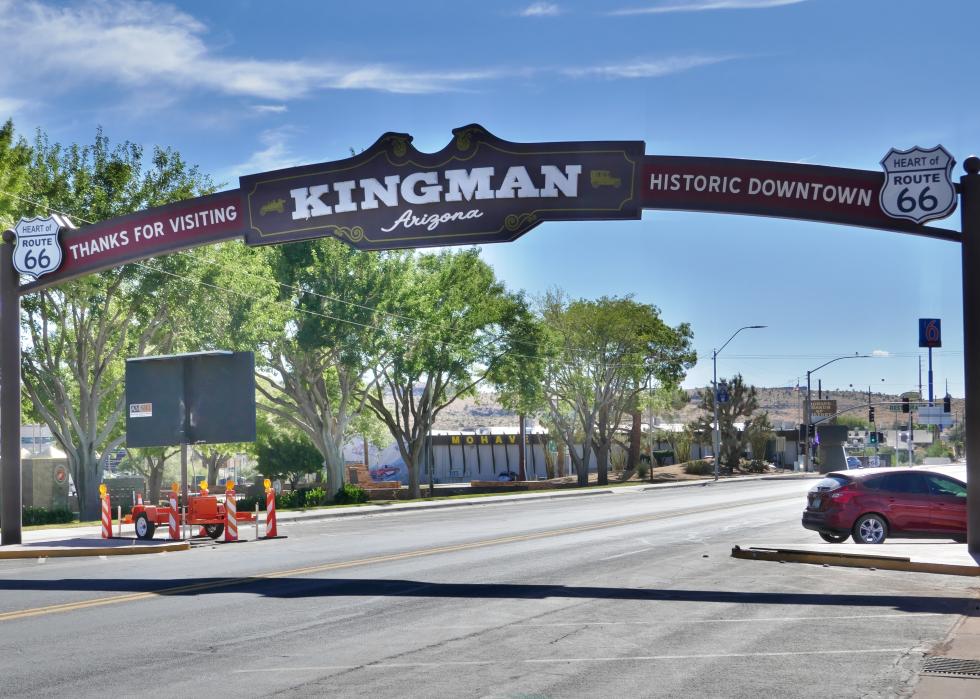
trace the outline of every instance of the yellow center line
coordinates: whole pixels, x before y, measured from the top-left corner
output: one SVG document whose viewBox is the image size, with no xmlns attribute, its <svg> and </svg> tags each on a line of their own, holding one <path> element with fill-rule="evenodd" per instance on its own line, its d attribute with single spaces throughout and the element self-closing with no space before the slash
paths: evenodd
<svg viewBox="0 0 980 699">
<path fill-rule="evenodd" d="M 512 543 L 516 543 L 667 519 L 751 506 L 799 498 L 797 494 L 726 505 L 709 506 L 687 510 L 629 517 L 615 520 L 532 533 L 507 536 L 467 543 L 442 546 L 352 560 L 321 564 L 241 577 L 231 577 L 143 592 L 126 594 L 1 613 L 0 622 L 143 600 L 164 596 L 171 596 L 224 587 L 231 587 L 261 580 L 279 579 L 369 565 L 470 550 Z"/>
</svg>

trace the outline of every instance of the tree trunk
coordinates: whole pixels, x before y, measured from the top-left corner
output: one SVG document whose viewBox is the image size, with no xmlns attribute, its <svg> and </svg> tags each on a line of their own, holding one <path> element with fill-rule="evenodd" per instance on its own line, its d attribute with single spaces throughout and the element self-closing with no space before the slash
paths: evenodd
<svg viewBox="0 0 980 699">
<path fill-rule="evenodd" d="M 573 462 L 575 462 L 577 477 L 577 485 L 580 487 L 585 487 L 589 485 L 589 466 L 591 454 L 591 447 L 583 443 L 582 450 L 582 458 L 578 461 L 573 454 Z"/>
<path fill-rule="evenodd" d="M 611 444 L 609 441 L 602 441 L 595 450 L 597 463 L 597 485 L 608 485 L 608 474 L 609 456 Z"/>
<path fill-rule="evenodd" d="M 557 450 L 556 477 L 565 477 L 565 465 L 566 461 L 565 446 L 563 441 L 558 440 Z"/>
<path fill-rule="evenodd" d="M 101 519 L 101 509 L 99 487 L 102 481 L 100 469 L 100 461 L 90 448 L 79 453 L 79 460 L 75 469 L 80 521 L 91 521 Z"/>
<path fill-rule="evenodd" d="M 632 423 L 629 449 L 626 470 L 630 475 L 634 471 L 639 463 L 641 450 L 642 439 L 641 414 L 640 410 L 632 411 Z M 652 464 L 652 453 L 651 455 L 651 466 Z"/>
</svg>

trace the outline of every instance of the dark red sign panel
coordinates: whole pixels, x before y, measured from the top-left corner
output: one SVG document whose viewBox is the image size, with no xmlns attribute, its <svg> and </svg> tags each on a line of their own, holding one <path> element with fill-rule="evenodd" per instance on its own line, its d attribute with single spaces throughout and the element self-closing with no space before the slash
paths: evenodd
<svg viewBox="0 0 980 699">
<path fill-rule="evenodd" d="M 59 234 L 64 259 L 57 270 L 42 277 L 37 281 L 20 287 L 22 294 L 63 282 L 69 279 L 115 267 L 137 260 L 158 256 L 174 251 L 243 235 L 243 220 L 239 190 L 232 190 L 150 209 L 73 230 L 64 230 Z"/>
<path fill-rule="evenodd" d="M 813 165 L 735 159 L 676 156 L 646 156 L 643 161 L 642 198 L 644 208 L 748 214 L 828 222 L 899 231 L 958 241 L 960 233 L 921 225 L 886 215 L 879 205 L 879 194 L 884 182 L 884 173 Z"/>
<path fill-rule="evenodd" d="M 640 217 L 640 199 L 637 180 L 644 149 L 642 141 L 517 143 L 501 140 L 476 124 L 453 130 L 454 138 L 443 150 L 428 155 L 415 149 L 409 134 L 387 133 L 366 151 L 349 159 L 242 177 L 240 182 L 247 221 L 246 242 L 252 245 L 273 244 L 332 235 L 360 249 L 384 249 L 512 241 L 544 221 L 634 219 Z"/>
</svg>

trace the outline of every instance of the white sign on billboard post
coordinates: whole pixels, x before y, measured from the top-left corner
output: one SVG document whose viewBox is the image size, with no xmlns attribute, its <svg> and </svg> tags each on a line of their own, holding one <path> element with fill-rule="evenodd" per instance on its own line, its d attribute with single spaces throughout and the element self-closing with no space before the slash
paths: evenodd
<svg viewBox="0 0 980 699">
<path fill-rule="evenodd" d="M 952 425 L 954 421 L 951 413 L 946 413 L 942 406 L 922 406 L 917 409 L 917 416 L 916 420 L 919 424 L 930 425 L 938 425 L 944 427 L 948 427 Z"/>
</svg>

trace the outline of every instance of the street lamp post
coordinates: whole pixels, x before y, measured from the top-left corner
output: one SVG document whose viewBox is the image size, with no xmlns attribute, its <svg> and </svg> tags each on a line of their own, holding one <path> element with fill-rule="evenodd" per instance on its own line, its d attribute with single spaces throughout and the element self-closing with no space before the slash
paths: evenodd
<svg viewBox="0 0 980 699">
<path fill-rule="evenodd" d="M 810 428 L 812 423 L 811 404 L 811 375 L 817 371 L 830 364 L 844 359 L 857 358 L 868 358 L 872 355 L 861 355 L 856 353 L 853 355 L 846 355 L 837 357 L 828 361 L 814 369 L 807 371 L 807 391 L 805 409 L 805 418 L 806 442 L 804 471 L 809 473 L 811 465 L 812 441 L 810 438 Z"/>
<path fill-rule="evenodd" d="M 731 341 L 741 331 L 747 329 L 760 329 L 768 327 L 764 325 L 752 325 L 742 327 L 735 331 L 722 346 L 718 349 L 713 350 L 713 379 L 712 384 L 713 394 L 713 398 L 712 402 L 714 410 L 713 440 L 714 460 L 714 480 L 719 480 L 720 446 L 720 429 L 718 409 L 717 363 L 717 356 Z"/>
</svg>

